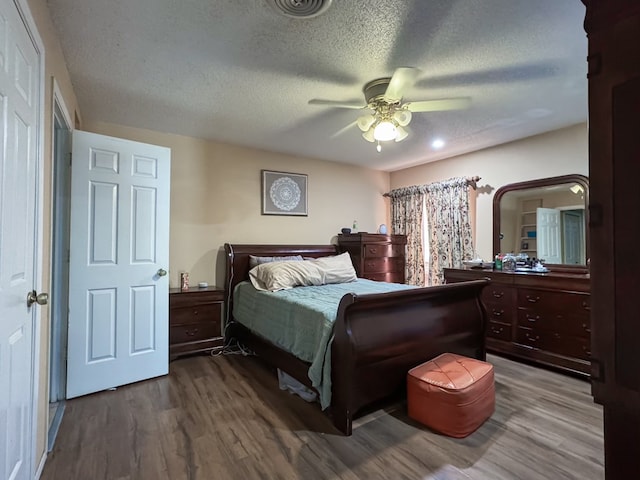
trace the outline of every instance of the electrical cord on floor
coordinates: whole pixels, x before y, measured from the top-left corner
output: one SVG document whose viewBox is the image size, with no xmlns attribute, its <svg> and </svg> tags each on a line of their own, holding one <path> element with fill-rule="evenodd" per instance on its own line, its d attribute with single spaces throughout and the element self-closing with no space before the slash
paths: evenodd
<svg viewBox="0 0 640 480">
<path fill-rule="evenodd" d="M 233 355 L 254 356 L 255 354 L 253 351 L 227 335 L 227 331 L 229 324 L 225 326 L 224 338 L 227 339 L 225 343 L 221 349 L 213 350 L 211 352 L 211 356 L 226 355 Z"/>
</svg>

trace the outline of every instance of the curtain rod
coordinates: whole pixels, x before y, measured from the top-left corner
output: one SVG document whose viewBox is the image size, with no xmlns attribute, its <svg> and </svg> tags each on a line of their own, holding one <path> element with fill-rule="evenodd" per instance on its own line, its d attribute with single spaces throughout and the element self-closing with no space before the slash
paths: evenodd
<svg viewBox="0 0 640 480">
<path fill-rule="evenodd" d="M 467 180 L 467 184 L 473 188 L 474 190 L 477 189 L 477 182 L 482 179 L 481 178 L 480 176 L 475 176 L 465 179 Z M 382 195 L 384 197 L 389 197 L 391 193 L 387 192 Z"/>
</svg>

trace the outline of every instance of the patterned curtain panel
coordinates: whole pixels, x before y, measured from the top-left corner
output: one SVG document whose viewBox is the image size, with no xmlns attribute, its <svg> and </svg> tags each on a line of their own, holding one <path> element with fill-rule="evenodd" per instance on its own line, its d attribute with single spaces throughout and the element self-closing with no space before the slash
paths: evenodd
<svg viewBox="0 0 640 480">
<path fill-rule="evenodd" d="M 473 255 L 473 243 L 469 212 L 469 205 L 468 182 L 466 178 L 461 177 L 431 184 L 426 186 L 426 213 L 428 222 L 430 255 L 429 264 L 428 285 L 438 285 L 444 283 L 443 272 L 444 268 L 459 267 L 463 260 L 471 259 Z"/>
<path fill-rule="evenodd" d="M 423 248 L 423 222 L 424 200 L 424 186 L 414 186 L 394 190 L 389 193 L 391 200 L 392 232 L 396 234 L 404 234 L 407 238 L 407 245 L 405 275 L 407 284 L 425 286 L 425 268 Z"/>
</svg>

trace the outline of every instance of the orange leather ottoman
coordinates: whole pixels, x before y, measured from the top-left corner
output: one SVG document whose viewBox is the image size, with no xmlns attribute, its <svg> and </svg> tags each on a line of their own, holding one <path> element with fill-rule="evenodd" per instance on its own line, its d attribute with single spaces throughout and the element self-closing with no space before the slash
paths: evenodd
<svg viewBox="0 0 640 480">
<path fill-rule="evenodd" d="M 460 438 L 466 437 L 482 425 L 494 412 L 495 404 L 495 394 L 493 366 L 485 362 L 450 353 L 445 353 L 433 359 L 413 368 L 408 372 L 407 383 L 408 415 L 413 419 L 440 433 L 453 437 Z"/>
</svg>

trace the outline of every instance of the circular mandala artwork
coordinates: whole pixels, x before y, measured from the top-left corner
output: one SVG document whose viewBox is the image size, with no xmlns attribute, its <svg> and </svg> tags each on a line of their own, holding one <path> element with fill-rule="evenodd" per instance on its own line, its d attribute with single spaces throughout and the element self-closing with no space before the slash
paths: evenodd
<svg viewBox="0 0 640 480">
<path fill-rule="evenodd" d="M 300 201 L 301 191 L 298 185 L 289 177 L 280 177 L 274 181 L 270 188 L 270 198 L 274 205 L 281 210 L 290 211 L 297 207 Z"/>
</svg>

